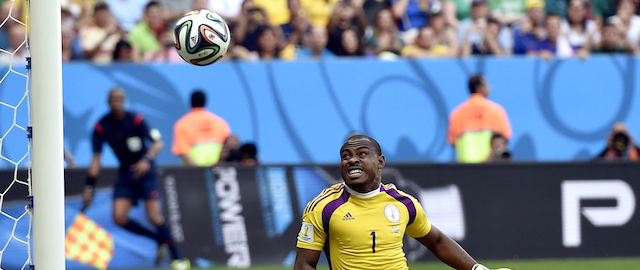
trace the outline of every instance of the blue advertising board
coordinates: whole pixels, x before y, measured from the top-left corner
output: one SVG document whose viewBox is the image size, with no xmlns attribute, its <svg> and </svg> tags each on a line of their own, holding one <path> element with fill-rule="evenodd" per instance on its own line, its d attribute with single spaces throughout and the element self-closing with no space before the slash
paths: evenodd
<svg viewBox="0 0 640 270">
<path fill-rule="evenodd" d="M 490 99 L 504 106 L 512 124 L 513 136 L 509 143 L 515 160 L 560 161 L 588 159 L 598 154 L 605 145 L 606 137 L 614 121 L 623 121 L 628 125 L 632 134 L 640 134 L 640 100 L 638 96 L 638 58 L 631 56 L 595 56 L 585 60 L 574 59 L 546 61 L 528 57 L 444 59 L 382 61 L 372 59 L 348 58 L 330 59 L 323 61 L 223 62 L 204 67 L 181 64 L 119 64 L 98 66 L 87 63 L 68 63 L 63 66 L 65 146 L 75 156 L 80 166 L 88 166 L 91 155 L 90 135 L 96 121 L 109 110 L 106 101 L 108 91 L 115 87 L 124 87 L 128 96 L 127 108 L 144 114 L 152 126 L 160 130 L 167 144 L 158 159 L 161 165 L 177 165 L 181 161 L 170 153 L 173 124 L 189 110 L 190 93 L 195 89 L 203 89 L 208 95 L 207 108 L 225 119 L 243 142 L 256 142 L 262 164 L 324 164 L 336 162 L 339 157 L 336 151 L 350 132 L 364 133 L 378 139 L 390 162 L 452 162 L 455 154 L 445 140 L 449 113 L 468 98 L 467 78 L 475 74 L 484 74 L 491 87 Z M 24 94 L 25 79 L 12 73 L 0 85 L 0 98 L 16 104 Z M 3 107 L 0 113 L 0 130 L 6 132 L 13 121 L 13 109 Z M 26 150 L 12 144 L 4 144 L 2 152 L 13 160 L 23 156 Z M 104 165 L 118 166 L 113 155 L 104 155 Z M 14 129 L 7 136 L 24 136 L 24 130 Z M 18 117 L 17 122 L 26 126 L 26 117 Z M 0 167 L 12 166 L 5 161 L 0 161 Z"/>
</svg>

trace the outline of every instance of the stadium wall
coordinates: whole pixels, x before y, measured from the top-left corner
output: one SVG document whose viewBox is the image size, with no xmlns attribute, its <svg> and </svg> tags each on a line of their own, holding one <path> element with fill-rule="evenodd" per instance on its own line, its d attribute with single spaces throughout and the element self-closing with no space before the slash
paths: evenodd
<svg viewBox="0 0 640 270">
<path fill-rule="evenodd" d="M 439 228 L 458 242 L 477 259 L 622 257 L 638 255 L 640 217 L 636 208 L 640 186 L 637 180 L 638 166 L 634 163 L 579 162 L 575 163 L 527 163 L 472 165 L 444 164 L 392 164 L 383 168 L 383 182 L 392 183 L 420 200 L 429 219 Z M 185 254 L 197 266 L 226 265 L 240 267 L 251 265 L 274 264 L 290 265 L 294 260 L 296 239 L 305 205 L 322 190 L 340 179 L 338 166 L 303 166 L 223 167 L 204 169 L 176 167 L 162 167 L 160 183 L 166 218 L 177 241 Z M 149 239 L 132 234 L 116 226 L 111 219 L 112 185 L 118 171 L 107 168 L 100 177 L 94 204 L 85 211 L 86 215 L 111 233 L 115 246 L 114 256 L 109 268 L 150 268 L 155 257 L 155 243 Z M 68 169 L 66 173 L 66 221 L 67 227 L 79 212 L 81 201 L 80 195 L 86 174 L 86 170 Z M 3 212 L 10 215 L 23 208 L 27 189 L 17 186 L 4 195 Z M 3 254 L 3 268 L 20 267 L 26 252 L 23 245 L 9 245 Z M 432 254 L 414 240 L 405 238 L 405 250 L 410 261 L 435 260 Z M 10 237 L 14 223 L 9 218 L 0 218 L 0 236 Z M 141 204 L 132 210 L 131 217 L 150 227 Z M 68 259 L 68 268 L 88 268 Z M 10 179 L 11 171 L 0 171 L 0 179 Z M 25 234 L 28 226 L 16 227 L 16 235 Z"/>
<path fill-rule="evenodd" d="M 145 114 L 152 126 L 159 128 L 166 141 L 171 143 L 173 123 L 189 110 L 190 92 L 197 87 L 208 92 L 208 108 L 226 119 L 242 140 L 257 142 L 263 164 L 330 164 L 338 161 L 337 150 L 350 131 L 366 133 L 379 140 L 390 162 L 448 162 L 453 160 L 453 151 L 445 142 L 448 113 L 468 97 L 467 78 L 474 73 L 484 73 L 492 86 L 491 99 L 504 106 L 512 122 L 514 136 L 510 142 L 515 160 L 562 161 L 588 159 L 598 154 L 604 146 L 607 133 L 615 121 L 625 121 L 634 135 L 640 134 L 640 111 L 638 58 L 623 56 L 594 56 L 585 61 L 577 59 L 543 61 L 538 58 L 476 58 L 381 61 L 370 59 L 337 59 L 318 62 L 224 62 L 205 67 L 198 67 L 185 64 L 123 64 L 97 66 L 86 63 L 67 63 L 63 66 L 65 146 L 76 157 L 80 166 L 87 166 L 91 158 L 90 134 L 96 121 L 109 110 L 106 103 L 107 91 L 116 86 L 122 86 L 128 93 L 128 108 Z M 2 100 L 19 100 L 24 93 L 25 79 L 10 75 L 0 86 Z M 0 129 L 4 135 L 13 121 L 13 111 L 0 111 Z M 168 146 L 157 159 L 163 165 L 178 165 L 179 159 L 171 155 Z M 2 150 L 5 157 L 22 156 L 26 150 L 6 143 Z M 107 166 L 118 166 L 113 155 L 106 155 L 103 160 Z M 25 135 L 18 131 L 7 132 L 6 139 Z M 11 165 L 0 160 L 0 166 L 6 168 Z"/>
<path fill-rule="evenodd" d="M 640 184 L 637 180 L 638 165 L 633 163 L 588 163 L 497 164 L 493 165 L 409 164 L 387 165 L 383 171 L 383 182 L 392 183 L 419 199 L 429 219 L 445 233 L 460 243 L 470 254 L 479 259 L 498 259 L 638 256 L 636 244 L 640 237 L 635 231 L 640 222 L 636 207 Z M 296 237 L 300 227 L 302 212 L 308 202 L 322 190 L 340 179 L 339 168 L 335 166 L 270 166 L 254 168 L 222 167 L 201 170 L 165 169 L 163 176 L 164 192 L 178 194 L 173 202 L 165 200 L 167 208 L 178 209 L 179 217 L 168 215 L 172 228 L 179 226 L 184 233 L 184 250 L 193 258 L 202 258 L 231 266 L 245 266 L 249 264 L 292 264 L 294 257 Z M 433 255 L 415 240 L 405 238 L 405 251 L 410 261 L 433 260 Z"/>
</svg>

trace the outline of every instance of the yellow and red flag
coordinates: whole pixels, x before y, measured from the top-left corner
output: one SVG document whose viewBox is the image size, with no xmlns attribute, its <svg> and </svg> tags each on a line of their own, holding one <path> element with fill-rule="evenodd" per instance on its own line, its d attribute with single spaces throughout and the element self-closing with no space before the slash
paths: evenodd
<svg viewBox="0 0 640 270">
<path fill-rule="evenodd" d="M 112 237 L 106 230 L 97 224 L 83 213 L 79 213 L 71 224 L 67 230 L 65 241 L 65 258 L 100 269 L 106 269 L 112 258 L 114 253 L 114 246 Z"/>
</svg>

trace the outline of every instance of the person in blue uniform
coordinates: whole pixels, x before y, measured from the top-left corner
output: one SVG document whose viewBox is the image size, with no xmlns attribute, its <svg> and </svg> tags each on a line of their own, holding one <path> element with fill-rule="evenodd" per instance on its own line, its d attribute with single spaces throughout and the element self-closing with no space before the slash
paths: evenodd
<svg viewBox="0 0 640 270">
<path fill-rule="evenodd" d="M 92 138 L 93 156 L 88 172 L 86 184 L 83 193 L 83 209 L 89 206 L 93 199 L 95 183 L 101 168 L 100 164 L 103 144 L 108 143 L 117 157 L 120 163 L 118 178 L 113 191 L 113 219 L 116 224 L 134 233 L 146 236 L 158 242 L 160 256 L 165 245 L 169 250 L 173 258 L 172 265 L 173 269 L 190 269 L 189 261 L 182 258 L 173 240 L 169 229 L 161 212 L 158 189 L 157 172 L 154 160 L 164 145 L 158 130 L 150 128 L 143 115 L 124 110 L 125 99 L 125 92 L 120 88 L 115 88 L 109 92 L 108 103 L 111 111 L 96 123 Z M 156 227 L 156 231 L 149 230 L 129 218 L 129 211 L 140 199 L 144 200 L 144 205 L 149 221 Z"/>
</svg>

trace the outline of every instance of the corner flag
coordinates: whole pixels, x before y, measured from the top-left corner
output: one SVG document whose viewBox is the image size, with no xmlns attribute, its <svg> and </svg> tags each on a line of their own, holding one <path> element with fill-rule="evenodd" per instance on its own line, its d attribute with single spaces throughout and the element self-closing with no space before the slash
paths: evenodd
<svg viewBox="0 0 640 270">
<path fill-rule="evenodd" d="M 112 258 L 114 253 L 114 246 L 112 237 L 106 230 L 97 224 L 91 219 L 81 212 L 76 217 L 67 230 L 65 241 L 65 258 L 78 262 L 100 269 L 106 269 Z"/>
</svg>

